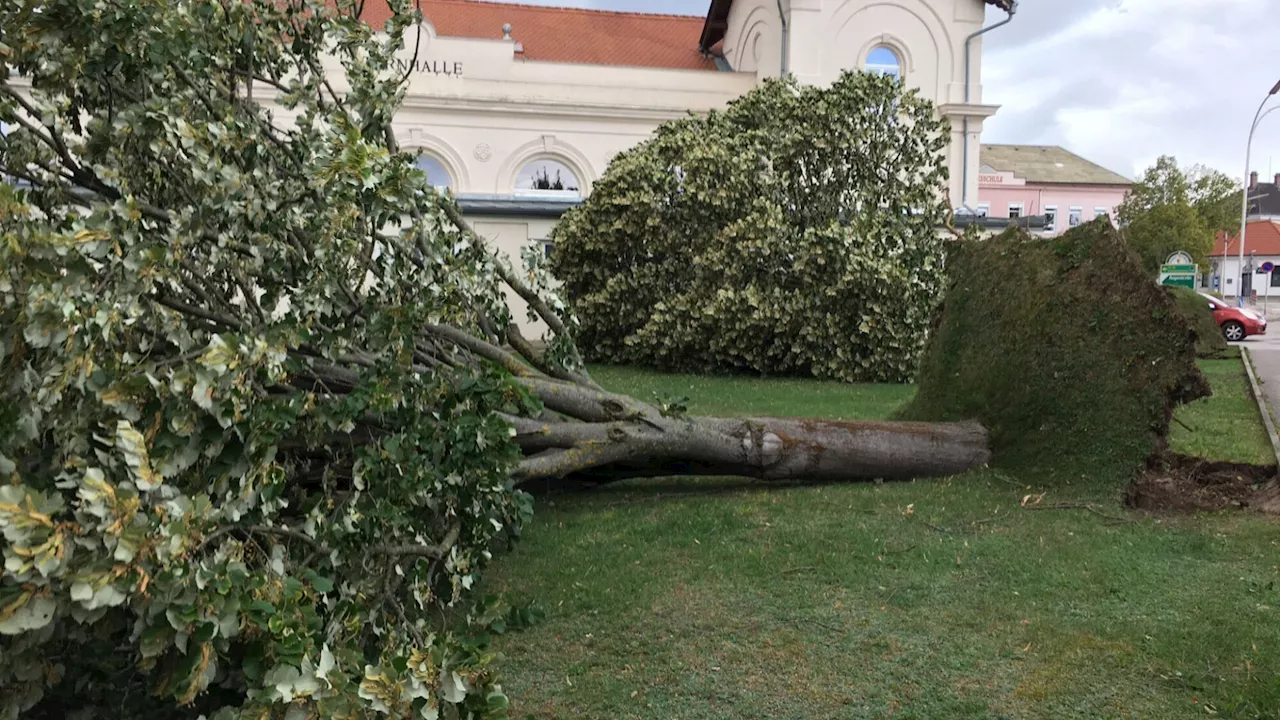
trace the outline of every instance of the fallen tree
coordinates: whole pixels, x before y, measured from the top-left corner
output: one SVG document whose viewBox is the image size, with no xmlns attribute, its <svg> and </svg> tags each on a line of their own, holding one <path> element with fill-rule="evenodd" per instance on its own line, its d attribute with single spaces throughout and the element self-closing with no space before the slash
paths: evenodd
<svg viewBox="0 0 1280 720">
<path fill-rule="evenodd" d="M 414 51 L 401 40 L 418 17 L 399 0 L 381 35 L 358 17 L 363 4 L 259 1 L 239 3 L 49 0 L 4 5 L 0 18 L 0 173 L 15 184 L 0 184 L 0 478 L 0 717 L 371 717 L 505 717 L 507 705 L 483 637 L 495 626 L 491 612 L 471 610 L 470 594 L 496 543 L 516 535 L 532 508 L 518 483 L 590 470 L 628 474 L 729 472 L 771 479 L 857 479 L 954 473 L 986 461 L 986 432 L 976 424 L 853 423 L 688 417 L 680 407 L 608 393 L 590 379 L 573 341 L 574 323 L 536 263 L 517 271 L 494 257 L 398 147 L 390 122 L 406 87 L 395 60 Z M 538 345 L 521 333 L 506 304 L 506 288 L 523 298 L 551 331 Z"/>
</svg>

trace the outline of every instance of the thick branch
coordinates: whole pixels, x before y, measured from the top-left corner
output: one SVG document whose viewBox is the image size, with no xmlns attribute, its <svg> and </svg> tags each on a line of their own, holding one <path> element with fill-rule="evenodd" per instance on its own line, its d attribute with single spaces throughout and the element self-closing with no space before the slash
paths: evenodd
<svg viewBox="0 0 1280 720">
<path fill-rule="evenodd" d="M 662 432 L 647 425 L 625 421 L 609 422 L 547 422 L 503 414 L 499 415 L 516 429 L 515 442 L 526 452 L 550 449 L 569 449 L 589 443 L 654 441 L 663 437 Z"/>
<path fill-rule="evenodd" d="M 518 377 L 531 377 L 537 374 L 534 370 L 509 353 L 496 346 L 482 340 L 453 327 L 438 325 L 428 325 L 423 328 L 427 332 L 454 344 L 501 366 Z"/>
<path fill-rule="evenodd" d="M 623 419 L 634 419 L 659 429 L 666 427 L 664 420 L 656 409 L 631 397 L 549 379 L 530 377 L 519 377 L 515 379 L 535 393 L 547 408 L 580 420 L 591 422 L 605 422 Z"/>
<path fill-rule="evenodd" d="M 562 380 L 582 385 L 599 390 L 604 390 L 587 376 L 571 372 L 562 368 L 558 368 L 547 362 L 543 354 L 539 352 L 523 334 L 515 323 L 510 323 L 506 332 L 506 342 L 527 361 L 546 375 Z"/>
<path fill-rule="evenodd" d="M 540 478 L 561 478 L 570 474 L 605 466 L 634 458 L 644 452 L 645 448 L 639 444 L 629 443 L 592 443 L 583 446 L 564 450 L 554 449 L 526 458 L 520 462 L 513 474 L 513 478 L 517 483 Z"/>
</svg>

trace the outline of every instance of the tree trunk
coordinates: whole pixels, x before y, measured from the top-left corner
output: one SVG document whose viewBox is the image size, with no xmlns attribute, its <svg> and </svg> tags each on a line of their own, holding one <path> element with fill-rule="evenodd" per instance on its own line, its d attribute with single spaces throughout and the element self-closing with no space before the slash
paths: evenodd
<svg viewBox="0 0 1280 720">
<path fill-rule="evenodd" d="M 638 400 L 572 384 L 531 380 L 527 382 L 556 415 L 544 420 L 508 417 L 516 429 L 516 441 L 528 455 L 515 472 L 518 483 L 587 472 L 597 478 L 673 475 L 739 475 L 771 480 L 848 480 L 893 479 L 957 474 L 990 461 L 988 433 L 979 423 L 918 423 L 765 418 L 728 419 L 703 417 L 668 417 Z"/>
</svg>

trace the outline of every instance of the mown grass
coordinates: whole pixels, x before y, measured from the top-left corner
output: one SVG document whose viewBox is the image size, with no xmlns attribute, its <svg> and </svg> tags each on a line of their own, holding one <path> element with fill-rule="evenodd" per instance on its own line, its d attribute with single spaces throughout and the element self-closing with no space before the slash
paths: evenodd
<svg viewBox="0 0 1280 720">
<path fill-rule="evenodd" d="M 986 470 L 937 481 L 774 488 L 732 479 L 673 479 L 623 483 L 588 493 L 544 496 L 521 544 L 490 571 L 488 586 L 516 600 L 535 599 L 549 611 L 545 623 L 501 639 L 502 671 L 519 718 L 1110 718 L 1275 717 L 1280 708 L 1280 523 L 1239 514 L 1163 517 L 1132 515 L 1119 508 L 1120 479 L 1092 477 L 1081 467 L 1081 481 L 1066 489 Z M 910 396 L 911 388 L 659 375 L 604 367 L 594 373 L 606 386 L 636 394 L 694 395 L 691 411 L 712 414 L 780 414 L 881 419 Z M 1212 401 L 1183 410 L 1187 424 L 1219 438 L 1258 419 Z M 1249 459 L 1259 452 L 1251 441 L 1202 443 L 1197 433 L 1174 444 L 1227 459 Z M 1221 403 L 1238 403 L 1229 364 L 1206 366 Z M 1096 510 L 1026 510 L 1020 500 L 1044 492 L 1041 506 L 1064 499 L 1093 502 Z"/>
<path fill-rule="evenodd" d="M 1229 359 L 1199 361 L 1199 365 L 1209 380 L 1214 393 L 1212 397 L 1194 402 L 1179 409 L 1175 415 L 1177 421 L 1171 426 L 1170 447 L 1179 452 L 1216 459 L 1259 464 L 1275 464 L 1276 460 L 1263 426 L 1237 350 L 1234 357 Z"/>
<path fill-rule="evenodd" d="M 747 375 L 735 376 L 702 376 L 660 373 L 655 371 L 611 366 L 592 367 L 592 377 L 607 388 L 651 402 L 656 396 L 689 398 L 689 413 L 716 416 L 801 416 L 845 420 L 887 417 L 914 396 L 915 386 L 896 384 L 849 384 L 808 379 L 764 379 Z"/>
</svg>

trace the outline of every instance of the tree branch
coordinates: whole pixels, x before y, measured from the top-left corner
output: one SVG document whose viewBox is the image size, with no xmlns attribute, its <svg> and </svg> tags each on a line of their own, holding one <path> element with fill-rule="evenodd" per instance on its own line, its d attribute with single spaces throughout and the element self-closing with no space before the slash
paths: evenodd
<svg viewBox="0 0 1280 720">
<path fill-rule="evenodd" d="M 627 396 L 546 378 L 530 377 L 517 377 L 516 381 L 533 391 L 548 408 L 583 421 L 598 422 L 632 419 L 642 422 L 658 429 L 668 429 L 668 422 L 656 408 Z"/>
<path fill-rule="evenodd" d="M 494 265 L 501 279 L 523 299 L 558 337 L 570 338 L 570 334 L 561 317 L 555 313 L 542 297 L 519 278 L 511 267 L 500 258 L 496 258 Z M 474 238 L 478 237 L 463 217 L 455 204 L 451 202 L 442 202 L 441 206 L 450 220 L 463 233 Z M 575 344 L 572 348 L 573 358 L 578 365 L 583 365 Z"/>
<path fill-rule="evenodd" d="M 465 349 L 476 355 L 489 360 L 501 366 L 518 377 L 530 377 L 538 375 L 534 369 L 523 363 L 516 357 L 496 346 L 484 341 L 456 328 L 442 325 L 427 325 L 422 329 L 429 333 Z"/>
<path fill-rule="evenodd" d="M 511 347 L 528 362 L 544 374 L 562 380 L 582 385 L 599 390 L 604 390 L 587 376 L 575 373 L 548 363 L 543 355 L 524 336 L 516 324 L 512 323 L 507 326 L 506 341 Z"/>
<path fill-rule="evenodd" d="M 210 310 L 197 307 L 175 299 L 163 296 L 151 296 L 152 300 L 165 307 L 183 314 L 200 318 L 216 324 L 236 329 L 242 329 L 243 325 L 238 319 Z"/>
<path fill-rule="evenodd" d="M 526 458 L 519 463 L 513 474 L 513 479 L 517 483 L 539 478 L 561 478 L 567 475 L 632 459 L 647 454 L 650 450 L 647 443 L 611 443 L 594 443 L 568 449 L 553 449 Z"/>
<path fill-rule="evenodd" d="M 443 540 L 437 545 L 406 544 L 402 545 L 381 545 L 369 549 L 369 553 L 382 555 L 424 557 L 438 560 L 444 558 L 458 541 L 460 527 L 455 525 L 447 533 Z"/>
</svg>

